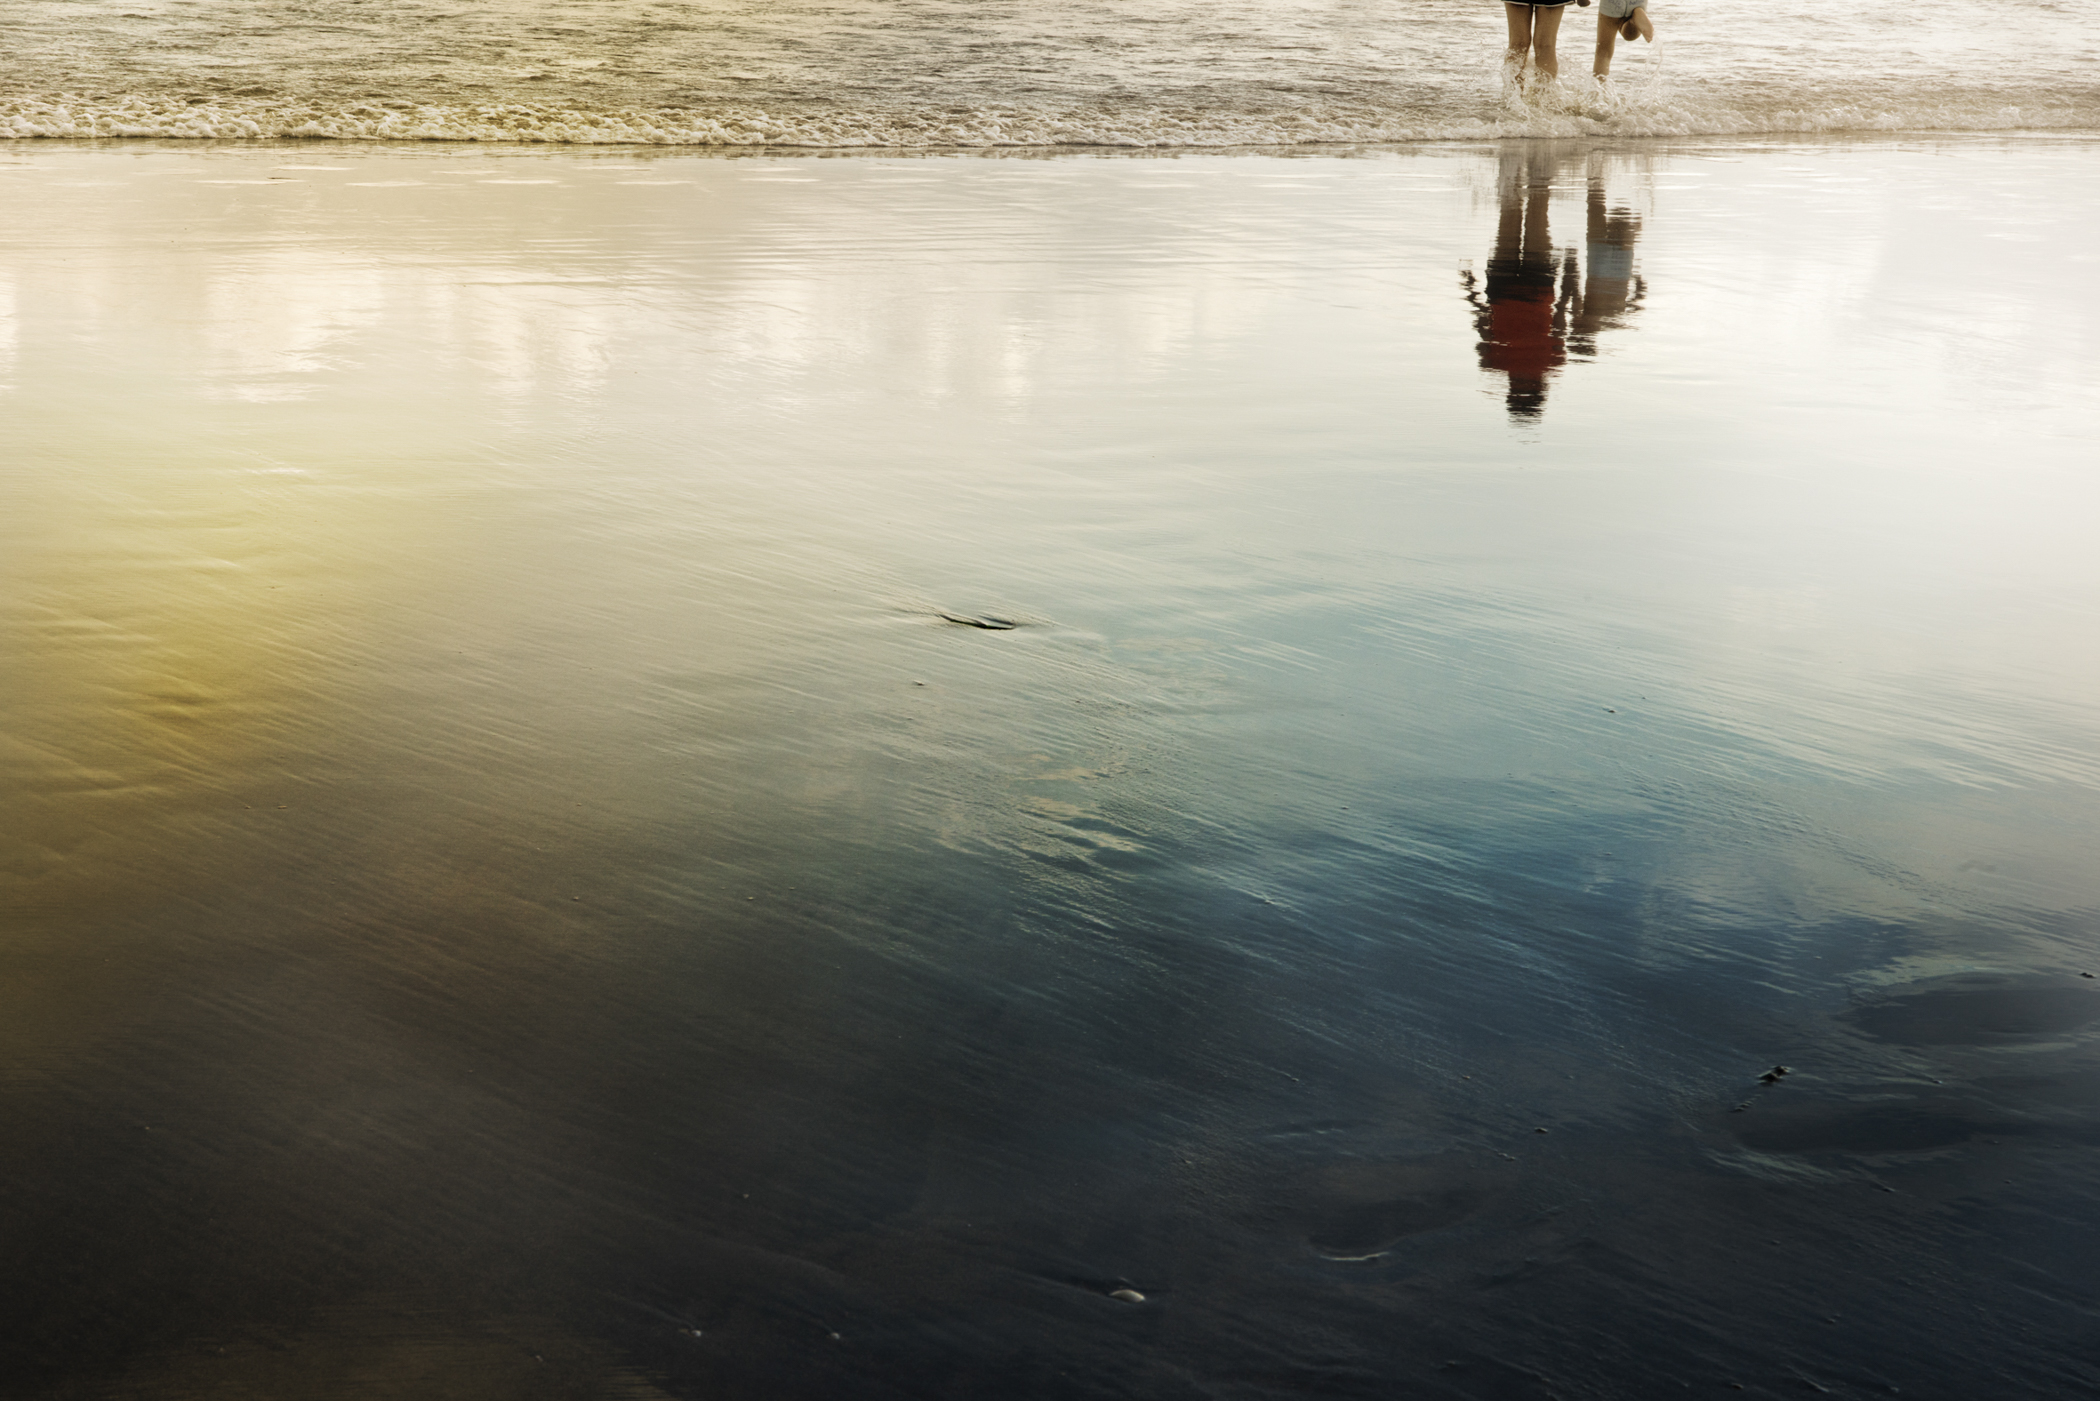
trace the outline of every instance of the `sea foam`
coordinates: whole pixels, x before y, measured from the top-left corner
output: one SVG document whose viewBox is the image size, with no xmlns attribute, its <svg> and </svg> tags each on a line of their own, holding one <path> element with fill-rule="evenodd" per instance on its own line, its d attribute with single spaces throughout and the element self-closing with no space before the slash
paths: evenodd
<svg viewBox="0 0 2100 1401">
<path fill-rule="evenodd" d="M 1656 92 L 1602 98 L 1584 80 L 1560 100 L 1481 102 L 1469 113 L 1335 101 L 1268 110 L 1148 102 L 957 106 L 907 101 L 851 107 L 826 104 L 767 104 L 594 108 L 552 103 L 320 102 L 248 97 L 198 99 L 146 96 L 93 99 L 72 95 L 0 99 L 0 138 L 298 139 L 833 148 L 1127 147 L 1184 148 L 1409 143 L 1508 137 L 1685 136 L 1920 131 L 2080 130 L 2100 125 L 2091 106 L 2074 102 L 2023 105 L 1959 98 L 1896 104 L 1865 102 L 1750 109 Z"/>
</svg>

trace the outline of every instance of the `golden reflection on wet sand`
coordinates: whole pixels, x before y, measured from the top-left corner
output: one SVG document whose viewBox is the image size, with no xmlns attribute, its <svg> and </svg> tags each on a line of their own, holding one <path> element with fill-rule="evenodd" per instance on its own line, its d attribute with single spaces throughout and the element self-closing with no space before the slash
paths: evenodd
<svg viewBox="0 0 2100 1401">
<path fill-rule="evenodd" d="M 0 693 L 0 1024 L 19 1335 L 5 1373 L 23 1395 L 776 1395 L 1071 1394 L 1064 1368 L 1162 1396 L 1161 1376 L 1400 1386 L 1442 1365 L 1588 1367 L 1558 1341 L 1601 1297 L 1653 1351 L 1644 1380 L 1849 1356 L 1983 1377 L 2005 1358 L 1872 1286 L 1974 1245 L 1872 1211 L 1997 1196 L 1996 1124 L 2075 1148 L 2085 1006 L 2078 972 L 2094 752 L 2090 442 L 2094 310 L 2049 270 L 1983 255 L 2022 229 L 2083 227 L 2065 152 L 1951 148 L 1512 146 L 1301 158 L 837 159 L 340 147 L 30 149 L 1 176 L 22 217 L 0 250 L 0 639 L 10 663 Z M 1816 1349 L 1757 1310 L 1842 1285 L 1876 1321 Z M 1823 1155 L 1924 1142 L 1937 1157 L 1873 1165 L 1909 1195 L 1839 1210 L 1811 1191 L 1871 1169 Z M 2072 1213 L 2038 1151 L 2017 1209 Z M 1962 1019 L 1984 1005 L 2047 1010 L 1993 1042 Z M 1734 1082 L 1782 1054 L 1808 1068 L 1768 1094 Z M 1800 1257 L 1740 1269 L 1777 1232 Z M 1786 1108 L 1745 1127 L 1741 1092 Z"/>
</svg>

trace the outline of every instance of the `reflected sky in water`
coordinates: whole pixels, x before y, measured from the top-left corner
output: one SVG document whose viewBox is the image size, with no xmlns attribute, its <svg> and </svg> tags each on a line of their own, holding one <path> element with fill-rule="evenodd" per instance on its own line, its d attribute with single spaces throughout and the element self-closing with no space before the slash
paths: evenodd
<svg viewBox="0 0 2100 1401">
<path fill-rule="evenodd" d="M 1455 148 L 1343 156 L 711 158 L 633 151 L 38 146 L 6 152 L 0 264 L 0 958 L 7 1390 L 23 1396 L 1663 1396 L 1703 1389 L 2050 1395 L 2090 1387 L 2096 990 L 2093 434 L 2100 332 L 2089 143 Z"/>
</svg>

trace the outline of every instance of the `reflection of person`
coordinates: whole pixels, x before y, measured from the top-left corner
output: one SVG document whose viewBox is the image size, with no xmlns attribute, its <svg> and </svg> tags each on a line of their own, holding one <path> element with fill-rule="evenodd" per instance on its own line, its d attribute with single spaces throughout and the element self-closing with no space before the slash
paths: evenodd
<svg viewBox="0 0 2100 1401">
<path fill-rule="evenodd" d="M 1607 78 L 1616 44 L 1621 37 L 1630 42 L 1638 37 L 1652 43 L 1654 38 L 1654 28 L 1647 13 L 1646 0 L 1601 0 L 1593 69 L 1594 76 L 1600 80 Z"/>
<path fill-rule="evenodd" d="M 1469 298 L 1475 304 L 1481 367 L 1508 375 L 1507 402 L 1510 414 L 1520 418 L 1537 417 L 1543 410 L 1547 377 L 1565 362 L 1566 307 L 1557 296 L 1558 268 L 1548 225 L 1553 163 L 1540 152 L 1513 159 L 1506 155 L 1500 183 L 1500 218 L 1493 252 L 1487 262 L 1484 297 L 1467 273 Z"/>
<path fill-rule="evenodd" d="M 1587 193 L 1587 275 L 1579 268 L 1575 250 L 1556 251 L 1552 244 L 1549 204 L 1559 162 L 1547 148 L 1506 153 L 1500 181 L 1498 227 L 1483 286 L 1465 273 L 1468 300 L 1474 305 L 1480 367 L 1507 377 L 1506 405 L 1514 419 L 1535 419 L 1543 413 L 1549 379 L 1571 358 L 1593 358 L 1599 332 L 1622 323 L 1646 292 L 1633 269 L 1633 250 L 1641 224 L 1628 208 L 1608 208 L 1603 169 L 1591 169 Z"/>
<path fill-rule="evenodd" d="M 1581 358 L 1595 357 L 1595 336 L 1603 330 L 1623 323 L 1627 314 L 1637 308 L 1646 288 L 1634 271 L 1634 246 L 1641 228 L 1639 218 L 1624 206 L 1608 209 L 1603 172 L 1593 168 L 1588 179 L 1586 274 L 1572 317 L 1571 348 Z"/>
<path fill-rule="evenodd" d="M 1505 73 L 1523 84 L 1532 70 L 1552 79 L 1558 75 L 1556 43 L 1563 10 L 1572 0 L 1541 0 L 1537 4 L 1511 3 L 1504 1 L 1508 30 L 1508 46 L 1504 61 Z M 1586 4 L 1587 0 L 1572 1 Z"/>
</svg>

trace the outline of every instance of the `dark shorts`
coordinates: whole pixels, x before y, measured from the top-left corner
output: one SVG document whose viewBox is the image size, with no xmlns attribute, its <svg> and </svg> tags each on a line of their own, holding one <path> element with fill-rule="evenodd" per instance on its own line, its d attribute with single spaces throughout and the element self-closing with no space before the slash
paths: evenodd
<svg viewBox="0 0 2100 1401">
<path fill-rule="evenodd" d="M 1516 3 L 1532 9 L 1565 8 L 1575 0 L 1505 0 L 1505 3 Z"/>
</svg>

